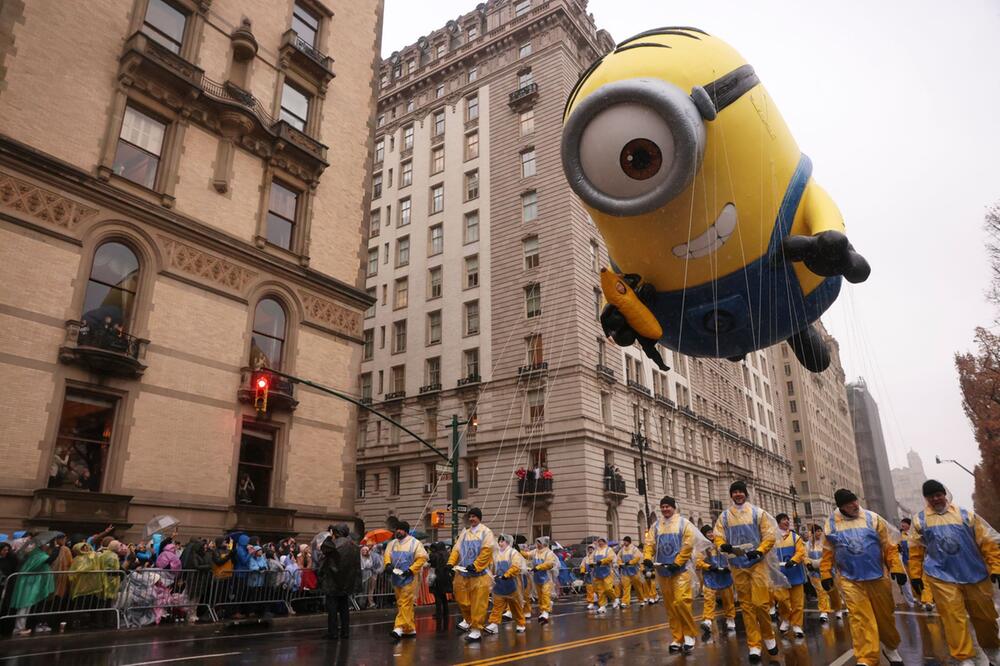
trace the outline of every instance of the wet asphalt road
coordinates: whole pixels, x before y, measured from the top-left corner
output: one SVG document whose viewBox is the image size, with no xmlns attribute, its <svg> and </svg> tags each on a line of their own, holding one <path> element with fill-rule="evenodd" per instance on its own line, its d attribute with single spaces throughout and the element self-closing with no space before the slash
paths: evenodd
<svg viewBox="0 0 1000 666">
<path fill-rule="evenodd" d="M 707 642 L 699 642 L 692 656 L 670 655 L 667 650 L 670 639 L 662 606 L 608 612 L 606 617 L 596 617 L 580 603 L 557 604 L 552 622 L 545 627 L 531 621 L 525 634 L 516 635 L 508 622 L 497 636 L 485 636 L 481 643 L 467 644 L 456 629 L 454 616 L 446 623 L 437 622 L 422 608 L 417 619 L 418 637 L 394 644 L 389 637 L 393 616 L 384 610 L 354 614 L 351 639 L 331 642 L 321 637 L 325 631 L 322 617 L 298 618 L 270 628 L 248 627 L 236 631 L 215 627 L 203 628 L 173 627 L 151 633 L 122 631 L 0 641 L 0 666 L 86 665 L 149 666 L 156 664 L 204 664 L 212 666 L 247 664 L 329 664 L 423 666 L 446 664 L 483 665 L 490 664 L 640 666 L 648 664 L 723 665 L 748 663 L 741 621 L 736 635 L 717 634 Z M 815 611 L 807 611 L 806 639 L 778 641 L 782 652 L 769 660 L 771 664 L 835 666 L 854 665 L 846 619 L 822 626 Z M 896 618 L 903 640 L 900 650 L 908 666 L 920 664 L 931 666 L 947 663 L 947 652 L 938 616 L 899 608 Z"/>
</svg>

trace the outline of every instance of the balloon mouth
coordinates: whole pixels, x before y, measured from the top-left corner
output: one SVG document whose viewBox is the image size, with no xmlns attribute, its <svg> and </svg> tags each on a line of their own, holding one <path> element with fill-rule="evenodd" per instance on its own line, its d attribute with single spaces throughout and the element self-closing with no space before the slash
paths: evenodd
<svg viewBox="0 0 1000 666">
<path fill-rule="evenodd" d="M 672 252 L 677 258 L 688 259 L 701 258 L 716 253 L 731 238 L 738 224 L 738 213 L 734 204 L 728 202 L 723 208 L 716 220 L 706 231 L 697 237 L 672 248 Z"/>
</svg>

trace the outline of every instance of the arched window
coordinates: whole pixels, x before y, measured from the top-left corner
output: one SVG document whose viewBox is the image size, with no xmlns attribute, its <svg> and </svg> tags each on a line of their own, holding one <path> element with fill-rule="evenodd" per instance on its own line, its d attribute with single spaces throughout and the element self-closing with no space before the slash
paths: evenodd
<svg viewBox="0 0 1000 666">
<path fill-rule="evenodd" d="M 618 539 L 618 516 L 617 511 L 614 507 L 609 507 L 606 514 L 607 534 L 607 538 L 610 542 Z"/>
<path fill-rule="evenodd" d="M 250 356 L 250 363 L 252 367 L 261 366 L 280 370 L 282 365 L 283 353 L 286 331 L 286 317 L 284 309 L 279 302 L 271 298 L 265 298 L 259 301 L 255 309 Z"/>
<path fill-rule="evenodd" d="M 97 248 L 86 291 L 81 320 L 94 332 L 102 327 L 128 329 L 131 322 L 138 285 L 139 273 L 139 262 L 134 252 L 121 242 L 107 242 Z"/>
</svg>

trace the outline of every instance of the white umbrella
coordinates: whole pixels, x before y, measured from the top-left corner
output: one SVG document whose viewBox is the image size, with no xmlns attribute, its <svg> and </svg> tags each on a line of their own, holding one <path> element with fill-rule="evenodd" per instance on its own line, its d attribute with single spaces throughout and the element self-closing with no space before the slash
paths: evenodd
<svg viewBox="0 0 1000 666">
<path fill-rule="evenodd" d="M 169 515 L 158 515 L 146 523 L 144 534 L 146 539 L 157 533 L 163 532 L 180 524 L 178 519 Z"/>
</svg>

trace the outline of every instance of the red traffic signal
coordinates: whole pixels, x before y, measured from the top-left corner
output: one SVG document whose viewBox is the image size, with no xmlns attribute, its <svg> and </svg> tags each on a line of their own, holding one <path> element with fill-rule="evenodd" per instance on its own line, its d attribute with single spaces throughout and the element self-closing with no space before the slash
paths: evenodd
<svg viewBox="0 0 1000 666">
<path fill-rule="evenodd" d="M 268 379 L 262 375 L 257 378 L 257 388 L 260 390 L 264 390 L 268 389 L 268 383 L 269 385 Z"/>
<path fill-rule="evenodd" d="M 254 406 L 258 413 L 262 413 L 266 411 L 267 407 L 267 402 L 270 380 L 268 376 L 264 374 L 258 374 L 254 381 Z"/>
</svg>

